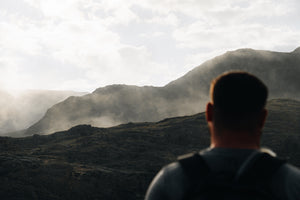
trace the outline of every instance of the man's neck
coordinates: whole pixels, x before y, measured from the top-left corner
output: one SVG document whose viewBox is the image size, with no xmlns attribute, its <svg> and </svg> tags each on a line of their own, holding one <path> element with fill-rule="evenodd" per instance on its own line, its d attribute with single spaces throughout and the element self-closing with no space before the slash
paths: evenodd
<svg viewBox="0 0 300 200">
<path fill-rule="evenodd" d="M 260 147 L 260 134 L 251 133 L 239 132 L 231 132 L 227 131 L 222 133 L 212 134 L 211 137 L 211 148 L 219 147 L 224 148 L 228 148 L 247 149 L 259 149 Z"/>
</svg>

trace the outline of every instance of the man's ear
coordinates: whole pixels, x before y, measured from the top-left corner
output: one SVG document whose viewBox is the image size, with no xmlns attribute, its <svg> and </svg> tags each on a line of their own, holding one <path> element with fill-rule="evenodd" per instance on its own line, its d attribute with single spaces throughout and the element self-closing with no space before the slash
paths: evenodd
<svg viewBox="0 0 300 200">
<path fill-rule="evenodd" d="M 206 109 L 206 121 L 208 122 L 212 122 L 213 118 L 213 105 L 210 101 L 208 104 L 207 102 Z"/>
<path fill-rule="evenodd" d="M 267 118 L 268 112 L 266 109 L 263 109 L 260 120 L 259 127 L 261 130 L 263 128 Z"/>
</svg>

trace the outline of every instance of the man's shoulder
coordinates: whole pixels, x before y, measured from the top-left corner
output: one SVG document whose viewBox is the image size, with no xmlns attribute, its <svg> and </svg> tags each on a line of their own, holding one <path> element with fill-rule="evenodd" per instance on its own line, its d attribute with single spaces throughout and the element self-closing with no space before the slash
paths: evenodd
<svg viewBox="0 0 300 200">
<path fill-rule="evenodd" d="M 286 163 L 279 169 L 274 177 L 272 184 L 272 189 L 273 187 L 274 191 L 278 192 L 279 196 L 284 197 L 284 199 L 290 199 L 295 200 L 299 199 L 300 193 L 300 169 L 292 165 L 293 164 Z"/>
<path fill-rule="evenodd" d="M 285 174 L 285 176 L 289 178 L 292 177 L 299 178 L 300 180 L 300 169 L 293 165 L 289 163 L 284 164 L 279 170 L 278 173 L 281 174 Z"/>
<path fill-rule="evenodd" d="M 185 173 L 179 162 L 173 162 L 163 167 L 155 177 L 149 187 L 145 199 L 150 200 L 165 200 L 169 199 L 176 200 L 181 200 L 184 196 L 189 186 L 189 181 L 185 174 Z"/>
<path fill-rule="evenodd" d="M 273 176 L 272 190 L 278 196 L 283 197 L 279 199 L 290 199 L 294 200 L 299 199 L 300 193 L 300 169 L 295 166 L 291 164 L 286 162 L 281 166 Z M 182 188 L 181 192 L 187 190 L 190 184 L 190 180 L 185 170 L 181 164 L 177 161 L 170 164 L 166 166 L 162 169 L 163 175 L 164 173 L 164 178 L 167 183 L 171 183 L 169 186 L 173 188 Z M 211 166 L 216 165 L 214 158 L 219 156 L 209 150 L 205 150 L 198 153 L 207 161 L 213 163 L 207 163 Z M 275 156 L 274 152 L 270 151 L 266 151 L 265 149 L 260 151 L 263 153 L 267 153 L 271 155 L 271 156 Z M 184 158 L 191 156 L 193 154 L 183 155 Z M 227 167 L 226 166 L 222 166 L 223 169 Z M 236 156 L 238 160 L 240 156 Z M 218 167 L 215 168 L 218 170 Z"/>
<path fill-rule="evenodd" d="M 181 162 L 176 161 L 164 166 L 156 176 L 151 185 L 148 192 L 146 200 L 159 199 L 182 199 L 185 194 L 191 186 L 190 180 L 185 170 L 180 163 Z M 282 197 L 278 199 L 287 199 L 296 200 L 300 195 L 300 170 L 296 167 L 290 164 L 284 163 L 278 170 L 274 178 L 274 183 L 272 187 L 274 192 L 275 190 L 279 197 Z M 212 151 L 207 149 L 198 153 L 203 156 L 204 160 L 208 161 L 209 166 L 214 166 L 215 169 L 212 171 L 218 171 L 220 167 L 217 166 L 222 164 L 221 168 L 224 169 L 233 170 L 238 169 L 235 165 L 240 163 L 233 160 L 244 160 L 240 158 L 250 154 L 251 154 L 251 151 L 245 151 L 239 152 L 224 150 L 221 149 Z M 229 154 L 230 156 L 231 159 L 227 159 Z M 222 160 L 225 162 L 220 162 Z M 229 160 L 231 162 L 226 162 Z"/>
<path fill-rule="evenodd" d="M 168 182 L 168 187 L 173 188 L 184 188 L 188 181 L 188 179 L 185 174 L 184 170 L 181 165 L 178 161 L 174 162 L 173 162 L 163 167 L 160 173 L 161 173 L 162 177 L 167 184 Z"/>
</svg>

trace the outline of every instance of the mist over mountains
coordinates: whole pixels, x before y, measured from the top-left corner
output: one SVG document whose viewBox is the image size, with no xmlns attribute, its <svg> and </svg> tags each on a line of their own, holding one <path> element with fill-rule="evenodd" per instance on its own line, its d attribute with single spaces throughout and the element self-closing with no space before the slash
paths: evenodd
<svg viewBox="0 0 300 200">
<path fill-rule="evenodd" d="M 65 91 L 36 90 L 31 90 L 20 92 L 13 94 L 9 92 L 4 90 L 0 90 L 0 104 L 1 108 L 0 113 L 0 136 L 5 134 L 12 135 L 8 132 L 13 132 L 22 130 L 27 128 L 31 125 L 35 123 L 40 119 L 41 119 L 47 110 L 49 108 L 55 104 L 66 99 L 67 97 L 72 96 L 79 96 L 85 94 L 81 92 Z"/>
<path fill-rule="evenodd" d="M 27 130 L 26 135 L 39 134 L 47 134 L 57 131 L 67 129 L 79 124 L 89 124 L 99 127 L 106 127 L 129 122 L 157 121 L 169 117 L 189 115 L 204 111 L 206 102 L 209 100 L 209 86 L 212 79 L 224 72 L 230 70 L 243 70 L 254 74 L 264 81 L 268 87 L 270 92 L 269 99 L 278 98 L 300 99 L 300 47 L 294 51 L 289 53 L 276 52 L 248 49 L 241 49 L 234 51 L 230 51 L 220 56 L 214 58 L 195 68 L 182 77 L 170 83 L 163 87 L 154 87 L 148 86 L 142 87 L 126 85 L 112 85 L 96 89 L 93 93 L 78 97 L 71 97 L 49 109 L 43 118 Z"/>
<path fill-rule="evenodd" d="M 41 119 L 27 130 L 26 134 L 31 136 L 18 138 L 0 137 L 0 197 L 4 199 L 124 199 L 143 200 L 147 188 L 153 177 L 162 166 L 176 160 L 176 156 L 208 147 L 209 143 L 209 135 L 204 111 L 208 96 L 210 81 L 218 75 L 228 70 L 244 70 L 255 74 L 265 82 L 270 90 L 270 97 L 267 106 L 269 112 L 265 126 L 263 130 L 262 146 L 270 147 L 282 158 L 299 167 L 300 163 L 300 123 L 300 87 L 300 48 L 290 53 L 285 53 L 244 49 L 228 52 L 204 63 L 180 78 L 163 87 L 114 85 L 96 89 L 93 93 L 80 96 L 72 96 L 52 106 Z M 29 116 L 30 111 L 25 109 L 26 105 L 37 105 L 40 110 L 52 105 L 46 103 L 55 96 L 46 92 L 45 96 L 35 97 L 30 100 L 23 100 L 19 111 L 14 105 L 14 97 L 2 92 L 1 105 L 5 105 L 7 109 L 16 109 L 16 113 L 23 111 L 25 116 Z M 98 128 L 93 126 L 112 126 L 116 124 L 122 124 L 108 128 Z"/>
</svg>

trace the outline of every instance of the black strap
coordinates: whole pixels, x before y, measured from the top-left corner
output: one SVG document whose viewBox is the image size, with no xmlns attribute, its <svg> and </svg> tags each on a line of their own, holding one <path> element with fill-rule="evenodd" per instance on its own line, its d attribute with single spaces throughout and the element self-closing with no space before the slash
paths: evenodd
<svg viewBox="0 0 300 200">
<path fill-rule="evenodd" d="M 179 157 L 178 160 L 184 170 L 184 171 L 190 179 L 191 182 L 194 183 L 200 180 L 198 179 L 201 178 L 205 178 L 210 172 L 211 171 L 209 167 L 203 158 L 199 153 L 190 153 L 192 154 L 187 154 Z"/>
<path fill-rule="evenodd" d="M 236 175 L 235 180 L 237 182 L 243 184 L 257 184 L 257 183 L 270 185 L 269 184 L 272 180 L 272 178 L 276 172 L 286 161 L 277 158 L 272 156 L 267 153 L 258 152 L 254 152 L 254 153 L 250 155 L 248 159 L 243 163 Z"/>
<path fill-rule="evenodd" d="M 201 156 L 197 153 L 190 153 L 192 154 L 187 154 L 179 157 L 178 160 L 189 180 L 190 185 L 189 186 L 183 199 L 185 200 L 189 200 L 195 193 L 197 189 L 203 185 L 206 180 L 208 180 L 207 176 L 208 177 L 211 171 L 209 167 L 205 161 L 202 156 Z"/>
<path fill-rule="evenodd" d="M 268 186 L 269 186 L 273 176 L 276 172 L 286 161 L 281 160 L 266 153 L 256 151 L 247 158 L 241 166 L 236 175 L 233 181 L 236 184 L 244 186 L 253 189 L 254 185 L 254 190 L 259 192 L 268 193 Z M 189 199 L 189 195 L 191 195 L 197 189 L 201 188 L 201 183 L 204 187 L 206 181 L 207 182 L 213 183 L 215 181 L 211 180 L 211 171 L 209 167 L 203 158 L 199 153 L 189 154 L 179 157 L 178 160 L 187 176 L 190 180 L 191 187 L 190 188 L 185 199 Z"/>
</svg>

